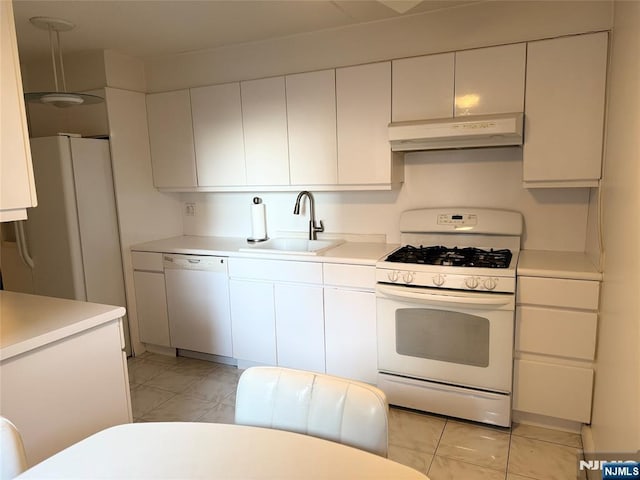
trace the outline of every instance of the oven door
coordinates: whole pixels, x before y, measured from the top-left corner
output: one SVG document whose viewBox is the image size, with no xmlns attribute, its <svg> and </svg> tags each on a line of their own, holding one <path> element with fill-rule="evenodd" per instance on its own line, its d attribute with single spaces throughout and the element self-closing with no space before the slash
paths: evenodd
<svg viewBox="0 0 640 480">
<path fill-rule="evenodd" d="M 409 377 L 505 393 L 511 393 L 514 331 L 514 295 L 407 287 L 378 284 L 376 289 L 377 309 L 378 371 Z"/>
</svg>

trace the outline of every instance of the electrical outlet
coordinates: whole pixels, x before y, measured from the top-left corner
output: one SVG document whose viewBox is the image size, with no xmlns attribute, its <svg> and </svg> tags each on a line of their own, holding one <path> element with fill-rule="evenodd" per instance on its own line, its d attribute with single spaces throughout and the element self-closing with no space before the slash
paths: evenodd
<svg viewBox="0 0 640 480">
<path fill-rule="evenodd" d="M 196 214 L 196 204 L 192 202 L 186 202 L 185 205 L 185 212 L 186 216 L 195 216 Z"/>
</svg>

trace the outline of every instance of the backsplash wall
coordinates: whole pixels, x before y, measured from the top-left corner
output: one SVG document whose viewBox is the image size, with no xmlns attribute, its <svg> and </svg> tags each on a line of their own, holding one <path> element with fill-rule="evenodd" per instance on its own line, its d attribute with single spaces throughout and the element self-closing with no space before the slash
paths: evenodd
<svg viewBox="0 0 640 480">
<path fill-rule="evenodd" d="M 515 210 L 523 213 L 524 221 L 523 248 L 550 250 L 581 251 L 585 249 L 590 188 L 526 189 L 522 187 L 522 150 L 516 147 L 453 151 L 421 152 L 406 154 L 405 159 L 405 181 L 400 189 L 384 192 L 314 192 L 316 207 L 316 219 L 323 219 L 327 233 L 370 234 L 383 234 L 391 244 L 399 241 L 399 215 L 403 210 L 426 207 L 446 207 L 467 206 Z M 306 204 L 301 216 L 292 214 L 297 192 L 255 192 L 242 193 L 182 193 L 182 202 L 195 202 L 196 216 L 183 215 L 184 235 L 207 235 L 249 237 L 251 233 L 250 206 L 253 196 L 260 196 L 266 205 L 268 236 L 275 236 L 280 232 L 307 232 L 308 212 Z"/>
</svg>

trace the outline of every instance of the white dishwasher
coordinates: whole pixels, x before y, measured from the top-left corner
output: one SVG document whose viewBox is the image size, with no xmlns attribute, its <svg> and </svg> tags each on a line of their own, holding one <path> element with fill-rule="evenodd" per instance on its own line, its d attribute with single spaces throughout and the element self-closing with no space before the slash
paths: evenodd
<svg viewBox="0 0 640 480">
<path fill-rule="evenodd" d="M 163 259 L 167 299 L 171 346 L 175 348 L 229 357 L 233 357 L 232 344 L 227 257 L 172 254 L 165 254 Z"/>
</svg>

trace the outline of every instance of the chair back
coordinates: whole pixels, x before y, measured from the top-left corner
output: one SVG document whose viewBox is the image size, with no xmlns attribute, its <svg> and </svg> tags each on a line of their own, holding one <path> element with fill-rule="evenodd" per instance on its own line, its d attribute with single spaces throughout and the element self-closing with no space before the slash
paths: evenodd
<svg viewBox="0 0 640 480">
<path fill-rule="evenodd" d="M 22 439 L 17 429 L 14 424 L 4 417 L 0 416 L 0 480 L 7 480 L 12 479 L 24 471 L 27 467 L 26 458 Z"/>
<path fill-rule="evenodd" d="M 238 385 L 236 398 L 235 423 L 272 428 L 311 435 L 352 446 L 386 457 L 388 445 L 388 404 L 384 392 L 370 385 L 338 377 L 310 372 L 276 367 L 250 367 L 241 376 Z"/>
</svg>

